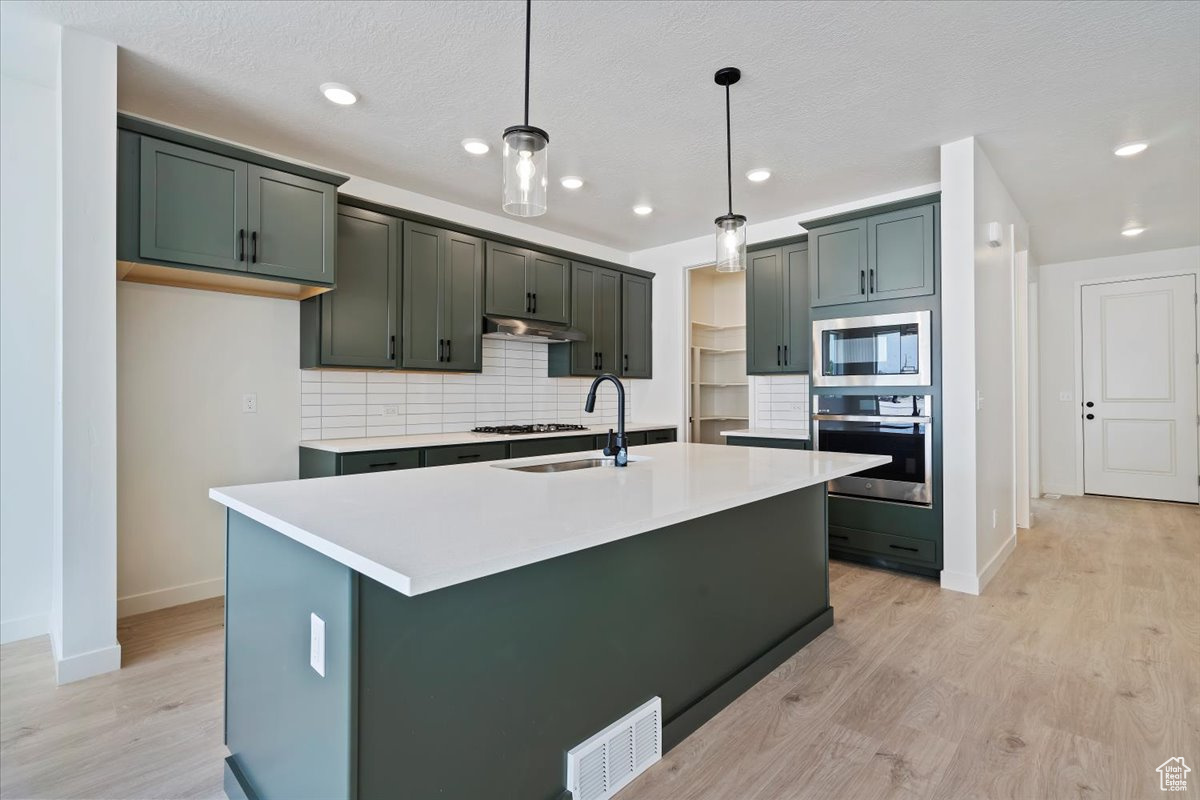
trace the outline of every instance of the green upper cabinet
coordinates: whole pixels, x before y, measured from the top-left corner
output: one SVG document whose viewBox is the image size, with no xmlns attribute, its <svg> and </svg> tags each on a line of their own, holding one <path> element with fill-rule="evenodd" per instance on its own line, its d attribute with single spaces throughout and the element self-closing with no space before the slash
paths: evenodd
<svg viewBox="0 0 1200 800">
<path fill-rule="evenodd" d="M 403 223 L 401 368 L 480 371 L 482 367 L 482 314 L 484 242 L 479 238 L 427 225 L 407 221 Z"/>
<path fill-rule="evenodd" d="M 345 205 L 337 207 L 337 256 L 339 281 L 337 289 L 303 301 L 301 306 L 302 366 L 395 367 L 397 360 L 399 297 L 400 223 L 396 218 Z"/>
<path fill-rule="evenodd" d="M 934 203 L 870 217 L 867 219 L 868 249 L 868 291 L 870 299 L 893 299 L 934 294 L 935 247 L 934 238 L 936 208 Z"/>
<path fill-rule="evenodd" d="M 251 164 L 248 169 L 249 190 L 248 194 L 249 272 L 313 283 L 334 283 L 336 213 L 337 203 L 335 187 L 315 180 Z"/>
<path fill-rule="evenodd" d="M 176 268 L 242 273 L 242 277 L 264 277 L 299 284 L 330 286 L 335 282 L 338 177 L 297 165 L 292 173 L 285 162 L 189 134 L 122 118 L 122 123 L 155 130 L 162 138 L 121 129 L 118 141 L 118 259 Z"/>
<path fill-rule="evenodd" d="M 809 233 L 809 279 L 812 307 L 906 298 L 933 294 L 936 256 L 936 219 L 938 203 L 931 203 L 813 228 Z"/>
<path fill-rule="evenodd" d="M 868 299 L 867 278 L 867 219 L 860 219 L 816 229 L 809 232 L 809 261 L 811 292 L 811 305 L 815 307 L 864 301 Z"/>
<path fill-rule="evenodd" d="M 622 376 L 629 378 L 652 378 L 652 281 L 648 278 L 625 274 L 620 276 L 622 291 L 622 304 L 621 313 L 622 323 L 621 346 L 623 353 L 620 367 Z"/>
<path fill-rule="evenodd" d="M 570 317 L 570 262 L 564 259 L 544 254 L 522 247 L 487 242 L 486 313 L 501 316 L 535 319 L 549 322 L 566 323 Z"/>
<path fill-rule="evenodd" d="M 749 252 L 746 277 L 747 365 L 747 374 L 769 374 L 782 372 L 784 328 L 783 320 L 784 276 L 782 265 L 782 252 L 779 247 L 767 250 Z"/>
<path fill-rule="evenodd" d="M 747 329 L 747 374 L 805 373 L 809 370 L 809 351 L 810 332 L 808 243 L 799 243 L 783 247 L 749 252 L 746 281 Z"/>
<path fill-rule="evenodd" d="M 241 161 L 174 143 L 143 137 L 141 141 L 139 193 L 139 254 L 142 258 L 228 270 L 247 271 L 247 178 L 249 165 Z"/>
<path fill-rule="evenodd" d="M 604 372 L 620 372 L 624 354 L 621 348 L 622 326 L 621 313 L 622 295 L 621 284 L 622 274 L 614 270 L 581 262 L 571 262 L 571 325 L 586 335 L 585 341 L 551 345 L 549 356 L 549 375 L 554 376 L 576 375 L 581 376 L 599 375 Z"/>
</svg>

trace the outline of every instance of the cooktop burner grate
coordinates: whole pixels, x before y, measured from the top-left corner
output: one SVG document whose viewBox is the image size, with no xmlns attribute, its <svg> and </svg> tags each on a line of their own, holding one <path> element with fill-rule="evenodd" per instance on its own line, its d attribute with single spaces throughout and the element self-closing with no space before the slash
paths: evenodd
<svg viewBox="0 0 1200 800">
<path fill-rule="evenodd" d="M 588 430 L 585 426 L 570 424 L 547 423 L 547 424 L 512 425 L 494 426 L 484 426 L 473 428 L 472 433 L 512 435 L 560 432 L 571 431 L 581 431 Z"/>
</svg>

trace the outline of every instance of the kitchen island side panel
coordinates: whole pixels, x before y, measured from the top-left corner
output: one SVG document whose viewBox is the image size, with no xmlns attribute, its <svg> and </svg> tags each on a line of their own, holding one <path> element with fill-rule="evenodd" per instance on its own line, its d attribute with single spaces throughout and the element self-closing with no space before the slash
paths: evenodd
<svg viewBox="0 0 1200 800">
<path fill-rule="evenodd" d="M 829 626 L 825 488 L 823 483 L 662 529 L 414 597 L 404 596 L 366 577 L 360 579 L 359 609 L 358 798 L 457 797 L 558 798 L 564 788 L 565 752 L 657 694 L 662 698 L 667 748 L 707 719 L 760 676 Z"/>
<path fill-rule="evenodd" d="M 354 797 L 353 751 L 355 655 L 354 625 L 358 575 L 352 570 L 231 509 L 227 516 L 226 662 L 226 740 L 243 792 L 249 797 L 325 800 Z M 311 613 L 324 621 L 325 649 L 324 677 L 310 666 Z"/>
</svg>

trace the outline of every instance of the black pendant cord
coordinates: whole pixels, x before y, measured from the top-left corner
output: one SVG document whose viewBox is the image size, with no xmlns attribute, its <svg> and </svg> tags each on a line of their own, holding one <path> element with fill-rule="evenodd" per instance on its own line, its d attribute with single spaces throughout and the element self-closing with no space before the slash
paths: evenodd
<svg viewBox="0 0 1200 800">
<path fill-rule="evenodd" d="M 728 193 L 729 215 L 733 216 L 732 205 L 732 170 L 731 147 L 731 127 L 730 104 L 730 94 L 729 83 L 724 86 L 726 91 L 727 131 L 727 179 Z"/>
<path fill-rule="evenodd" d="M 531 20 L 531 0 L 527 0 L 526 21 L 525 76 L 524 113 L 524 122 L 525 126 L 529 126 L 529 102 L 530 80 L 530 46 L 531 40 L 530 36 Z"/>
</svg>

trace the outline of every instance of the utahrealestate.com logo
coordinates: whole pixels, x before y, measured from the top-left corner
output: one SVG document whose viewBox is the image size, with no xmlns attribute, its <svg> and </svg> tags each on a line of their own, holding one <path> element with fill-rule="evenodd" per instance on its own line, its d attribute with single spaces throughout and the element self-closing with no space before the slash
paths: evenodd
<svg viewBox="0 0 1200 800">
<path fill-rule="evenodd" d="M 1187 777 L 1191 770 L 1186 764 L 1182 757 L 1172 757 L 1157 768 L 1160 778 L 1160 790 L 1165 791 L 1171 791 L 1175 792 L 1187 790 Z"/>
</svg>

